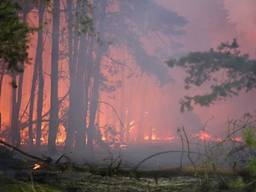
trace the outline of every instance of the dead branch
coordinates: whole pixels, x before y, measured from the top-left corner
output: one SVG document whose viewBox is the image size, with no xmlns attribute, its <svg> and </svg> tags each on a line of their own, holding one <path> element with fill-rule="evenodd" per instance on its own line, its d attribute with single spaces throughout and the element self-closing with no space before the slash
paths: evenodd
<svg viewBox="0 0 256 192">
<path fill-rule="evenodd" d="M 49 164 L 49 162 L 50 164 L 49 159 L 43 159 L 39 157 L 32 155 L 14 146 L 2 140 L 0 140 L 0 144 L 1 144 L 12 149 L 12 150 L 16 151 L 21 154 L 27 157 L 38 161 L 41 162 Z"/>
<path fill-rule="evenodd" d="M 23 129 L 29 126 L 31 124 L 29 123 L 34 124 L 39 120 L 35 119 L 37 120 L 33 120 L 32 122 L 26 122 L 28 121 L 19 124 L 21 130 L 22 129 Z M 67 98 L 69 94 L 69 89 L 66 94 L 58 101 L 59 105 Z M 30 101 L 31 100 L 29 100 L 25 108 L 25 109 L 22 114 L 20 119 L 22 120 L 22 118 L 23 118 L 25 114 Z M 50 110 L 49 110 L 44 114 L 42 115 L 42 119 L 43 118 L 47 117 L 50 113 Z M 49 120 L 47 119 L 43 119 L 42 122 L 49 122 Z"/>
<path fill-rule="evenodd" d="M 56 161 L 55 164 L 59 164 L 61 160 L 61 159 L 65 158 L 68 162 L 71 162 L 71 160 L 66 154 L 62 154 Z"/>
<path fill-rule="evenodd" d="M 179 153 L 184 152 L 190 154 L 194 154 L 202 156 L 205 156 L 205 154 L 199 152 L 189 151 L 173 150 L 167 150 L 169 151 L 164 151 L 156 153 L 153 154 L 147 157 L 139 162 L 134 166 L 132 170 L 136 172 L 141 165 L 150 159 L 152 159 L 154 157 L 165 154 L 172 153 Z"/>
<path fill-rule="evenodd" d="M 187 149 L 188 153 L 187 151 L 187 156 L 192 165 L 194 169 L 195 170 L 196 170 L 196 166 L 193 160 L 190 155 L 190 143 L 186 132 L 184 127 L 182 127 L 182 130 L 184 134 L 187 145 Z"/>
<path fill-rule="evenodd" d="M 231 137 L 237 133 L 238 133 L 243 130 L 246 129 L 247 125 L 243 125 L 243 126 L 234 130 L 228 134 L 225 138 L 225 139 L 222 140 L 215 145 L 210 148 L 210 150 L 212 150 L 218 147 L 219 146 L 220 146 L 226 142 L 230 140 Z"/>
<path fill-rule="evenodd" d="M 107 102 L 103 101 L 99 101 L 99 103 L 101 103 L 107 105 L 113 110 L 119 121 L 121 126 L 123 126 L 121 127 L 125 129 L 125 126 L 120 117 L 117 111 L 114 107 L 114 106 Z"/>
<path fill-rule="evenodd" d="M 182 169 L 183 165 L 184 150 L 184 139 L 180 129 L 178 129 L 177 132 L 181 140 L 182 148 L 180 159 L 180 169 Z"/>
</svg>

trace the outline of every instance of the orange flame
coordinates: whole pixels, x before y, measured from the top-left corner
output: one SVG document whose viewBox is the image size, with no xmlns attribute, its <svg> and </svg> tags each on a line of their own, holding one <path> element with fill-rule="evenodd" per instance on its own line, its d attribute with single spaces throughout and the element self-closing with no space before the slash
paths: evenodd
<svg viewBox="0 0 256 192">
<path fill-rule="evenodd" d="M 240 143 L 243 141 L 241 137 L 238 136 L 231 139 L 234 141 Z"/>
<path fill-rule="evenodd" d="M 208 132 L 204 131 L 200 131 L 196 136 L 202 141 L 209 141 L 213 139 L 212 137 Z"/>
<path fill-rule="evenodd" d="M 152 134 L 152 139 L 153 141 L 157 140 L 157 138 L 156 134 Z"/>
</svg>

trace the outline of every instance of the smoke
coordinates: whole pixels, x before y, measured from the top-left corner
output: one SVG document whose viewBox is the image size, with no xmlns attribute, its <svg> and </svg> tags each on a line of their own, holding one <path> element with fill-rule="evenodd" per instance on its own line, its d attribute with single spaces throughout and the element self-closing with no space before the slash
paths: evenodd
<svg viewBox="0 0 256 192">
<path fill-rule="evenodd" d="M 247 52 L 248 52 L 254 56 L 256 55 L 256 50 L 255 45 L 256 35 L 255 37 L 256 31 L 256 1 L 252 0 L 245 0 L 241 1 L 237 0 L 225 0 L 224 3 L 225 9 L 227 10 L 228 14 L 228 19 L 230 22 L 235 24 L 235 27 L 241 41 L 242 48 Z"/>
<path fill-rule="evenodd" d="M 185 28 L 186 33 L 181 41 L 184 47 L 172 54 L 180 55 L 192 51 L 201 51 L 208 50 L 212 47 L 216 47 L 221 42 L 228 41 L 235 37 L 236 37 L 241 45 L 242 51 L 255 56 L 255 52 L 256 16 L 256 2 L 252 0 L 239 1 L 237 0 L 218 0 L 214 1 L 210 0 L 193 0 L 189 1 L 183 0 L 156 0 L 157 3 L 175 12 L 179 15 L 184 17 L 188 22 Z M 231 118 L 239 118 L 242 113 L 253 110 L 254 104 L 252 104 L 255 93 L 251 93 L 249 94 L 242 94 L 238 97 L 232 98 L 222 102 L 217 102 L 216 104 L 209 107 L 195 107 L 194 112 L 195 116 L 197 116 L 196 121 L 192 121 L 188 127 L 198 127 L 200 130 L 200 125 L 214 115 L 214 119 L 209 122 L 208 128 L 212 133 L 220 135 L 224 132 L 226 121 Z M 188 94 L 194 95 L 198 90 L 195 89 L 190 92 L 186 92 L 182 87 L 182 73 L 178 71 L 172 73 L 173 77 L 177 82 L 170 87 L 171 102 L 173 103 L 178 102 L 181 97 Z M 179 107 L 175 105 L 172 105 L 171 116 L 176 116 L 178 120 L 172 119 L 172 121 L 176 121 L 176 125 L 180 123 L 185 125 L 185 115 L 176 115 L 179 111 Z M 173 90 L 175 90 L 175 97 L 173 91 Z M 191 130 L 195 130 L 195 128 L 191 128 Z"/>
</svg>

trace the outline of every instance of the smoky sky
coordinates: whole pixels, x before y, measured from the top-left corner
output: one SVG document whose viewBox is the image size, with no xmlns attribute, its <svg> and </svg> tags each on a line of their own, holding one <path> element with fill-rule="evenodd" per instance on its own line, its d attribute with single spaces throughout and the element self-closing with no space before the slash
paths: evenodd
<svg viewBox="0 0 256 192">
<path fill-rule="evenodd" d="M 183 81 L 184 75 L 182 71 L 178 70 L 172 70 L 165 68 L 165 61 L 171 57 L 183 55 L 191 51 L 205 51 L 215 47 L 221 42 L 230 40 L 237 38 L 241 46 L 242 51 L 250 53 L 252 57 L 255 56 L 255 36 L 254 38 L 256 12 L 255 11 L 255 2 L 251 0 L 242 1 L 208 0 L 193 0 L 189 1 L 183 0 L 155 0 L 154 2 L 160 5 L 164 11 L 169 10 L 170 12 L 164 20 L 168 22 L 168 16 L 171 24 L 175 20 L 173 27 L 180 30 L 178 35 L 174 34 L 170 31 L 166 38 L 165 33 L 160 33 L 165 41 L 160 41 L 160 47 L 154 35 L 147 39 L 146 49 L 151 49 L 151 54 L 160 58 L 158 63 L 153 63 L 153 67 L 149 67 L 146 55 L 143 55 L 142 61 L 137 64 L 144 66 L 142 70 L 148 71 L 156 77 L 149 80 L 145 80 L 147 87 L 145 91 L 149 101 L 145 105 L 152 106 L 144 108 L 151 108 L 152 120 L 149 121 L 162 132 L 171 129 L 174 135 L 177 127 L 183 125 L 194 132 L 200 130 L 205 122 L 211 119 L 208 125 L 208 131 L 218 136 L 225 131 L 226 126 L 225 122 L 229 119 L 238 118 L 244 113 L 254 111 L 255 102 L 253 98 L 255 94 L 253 93 L 246 94 L 219 102 L 209 107 L 195 107 L 194 111 L 183 114 L 180 113 L 179 101 L 185 95 L 192 95 L 199 92 L 204 92 L 204 88 L 195 88 L 188 92 L 183 89 Z M 168 72 L 169 77 L 174 80 L 161 88 L 155 81 L 162 81 L 158 77 L 165 77 L 162 69 Z M 140 4 L 143 8 L 138 7 L 139 11 L 148 8 L 152 14 L 158 13 L 157 9 L 153 9 Z M 138 15 L 142 19 L 137 22 L 144 22 L 141 11 Z M 152 100 L 156 100 L 157 105 L 152 104 Z M 135 91 L 140 92 L 137 88 L 130 88 Z M 134 97 L 135 101 L 142 99 Z M 142 102 L 137 101 L 137 106 Z M 132 18 L 138 18 L 134 14 Z M 159 97 L 151 96 L 155 94 Z M 176 21 L 180 21 L 178 25 Z M 178 20 L 173 18 L 179 18 Z"/>
</svg>

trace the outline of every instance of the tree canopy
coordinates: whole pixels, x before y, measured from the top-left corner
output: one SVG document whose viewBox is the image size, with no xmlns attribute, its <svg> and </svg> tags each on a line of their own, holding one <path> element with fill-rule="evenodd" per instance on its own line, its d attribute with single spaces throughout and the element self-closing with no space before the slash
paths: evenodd
<svg viewBox="0 0 256 192">
<path fill-rule="evenodd" d="M 107 42 L 112 42 L 116 46 L 124 44 L 128 47 L 129 51 L 136 61 L 141 70 L 146 74 L 155 76 L 161 85 L 163 85 L 170 81 L 170 77 L 167 70 L 166 71 L 166 66 L 160 65 L 161 59 L 156 55 L 149 55 L 146 50 L 141 40 L 144 37 L 151 34 L 157 39 L 162 35 L 166 35 L 167 38 L 171 38 L 184 35 L 184 27 L 187 23 L 187 20 L 183 17 L 178 15 L 177 13 L 160 6 L 155 1 L 149 0 L 121 0 L 120 3 L 120 9 L 118 15 L 115 13 L 110 13 L 105 17 L 104 28 L 105 33 L 103 38 Z M 176 47 L 180 46 L 175 44 Z"/>
<path fill-rule="evenodd" d="M 18 14 L 20 9 L 17 3 L 10 0 L 1 0 L 0 3 L 0 69 L 3 73 L 7 69 L 8 71 L 15 72 L 23 72 L 23 62 L 27 59 L 28 39 L 29 28 L 27 24 L 23 23 Z"/>
<path fill-rule="evenodd" d="M 211 89 L 202 94 L 190 96 L 185 96 L 181 101 L 181 111 L 189 110 L 193 110 L 193 104 L 198 104 L 202 106 L 208 106 L 219 100 L 238 95 L 243 91 L 248 92 L 256 88 L 256 60 L 250 58 L 248 54 L 244 54 L 239 50 L 239 46 L 236 39 L 232 39 L 234 41 L 230 42 L 221 43 L 215 51 L 215 49 L 211 49 L 205 52 L 192 52 L 180 58 L 176 59 L 170 59 L 167 63 L 169 67 L 180 67 L 184 69 L 186 73 L 185 82 L 185 88 L 189 89 L 194 86 L 198 87 L 205 85 Z"/>
</svg>

